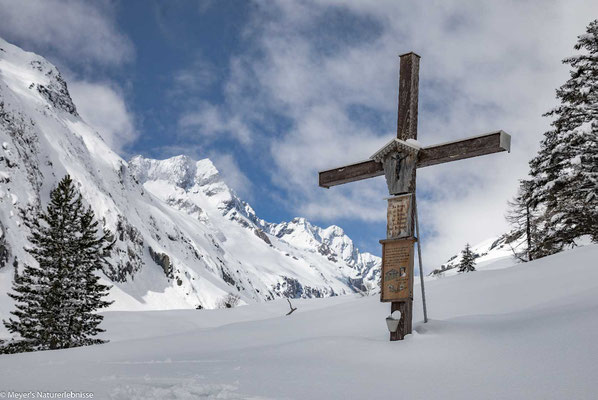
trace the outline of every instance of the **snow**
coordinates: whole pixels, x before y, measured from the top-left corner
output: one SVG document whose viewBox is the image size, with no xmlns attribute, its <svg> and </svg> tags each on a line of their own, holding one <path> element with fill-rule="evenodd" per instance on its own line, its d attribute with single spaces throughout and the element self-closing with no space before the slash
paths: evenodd
<svg viewBox="0 0 598 400">
<path fill-rule="evenodd" d="M 499 269 L 509 267 L 518 262 L 513 253 L 513 249 L 517 249 L 521 244 L 522 238 L 511 243 L 507 243 L 507 235 L 504 235 L 496 237 L 490 238 L 470 247 L 472 252 L 477 255 L 475 268 L 478 270 Z M 435 279 L 459 274 L 458 269 L 459 264 L 462 258 L 461 251 L 449 259 L 443 266 L 446 270 L 434 275 Z"/>
<path fill-rule="evenodd" d="M 405 140 L 407 141 L 405 142 L 413 147 L 420 149 L 423 147 L 419 141 L 415 139 L 410 138 L 410 139 Z"/>
<path fill-rule="evenodd" d="M 0 387 L 4 390 L 77 390 L 94 392 L 96 398 L 131 399 L 180 399 L 203 398 L 264 399 L 398 398 L 419 399 L 594 399 L 598 388 L 598 371 L 595 367 L 598 351 L 594 341 L 598 327 L 598 246 L 590 245 L 531 262 L 497 270 L 484 270 L 428 282 L 426 288 L 431 322 L 423 324 L 418 287 L 414 305 L 414 332 L 403 341 L 389 342 L 385 320 L 390 306 L 379 302 L 377 297 L 344 296 L 331 298 L 293 300 L 297 311 L 287 317 L 288 304 L 282 300 L 224 310 L 182 310 L 135 312 L 106 312 L 104 324 L 111 342 L 105 345 L 64 350 L 0 356 Z"/>
</svg>

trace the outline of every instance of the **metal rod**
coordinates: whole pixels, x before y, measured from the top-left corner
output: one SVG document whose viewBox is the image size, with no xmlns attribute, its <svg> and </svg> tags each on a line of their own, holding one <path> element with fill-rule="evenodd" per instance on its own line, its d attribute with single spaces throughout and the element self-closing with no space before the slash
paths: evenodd
<svg viewBox="0 0 598 400">
<path fill-rule="evenodd" d="M 414 205 L 416 228 L 417 241 L 418 255 L 418 260 L 420 276 L 422 299 L 424 318 L 424 323 L 428 323 L 427 313 L 427 309 L 426 304 L 424 282 L 423 271 L 421 251 L 421 239 L 419 229 L 419 222 L 417 204 L 416 198 L 414 192 Z"/>
</svg>

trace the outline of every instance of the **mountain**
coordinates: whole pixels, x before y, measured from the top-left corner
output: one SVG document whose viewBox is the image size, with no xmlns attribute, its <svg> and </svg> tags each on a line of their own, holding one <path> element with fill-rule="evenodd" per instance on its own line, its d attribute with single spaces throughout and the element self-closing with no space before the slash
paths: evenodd
<svg viewBox="0 0 598 400">
<path fill-rule="evenodd" d="M 110 267 L 104 268 L 103 277 L 113 285 L 111 295 L 116 301 L 112 309 L 214 308 L 227 293 L 238 294 L 245 303 L 265 301 L 283 297 L 297 298 L 324 297 L 353 293 L 362 289 L 367 281 L 376 282 L 381 259 L 367 253 L 360 253 L 340 227 L 333 226 L 323 229 L 301 218 L 277 224 L 264 221 L 227 186 L 209 158 L 196 161 L 182 155 L 165 160 L 153 160 L 138 156 L 127 162 L 107 146 L 100 134 L 82 120 L 69 94 L 67 84 L 55 67 L 41 56 L 25 51 L 0 39 L 0 209 L 0 286 L 8 289 L 15 268 L 34 261 L 25 251 L 27 232 L 21 221 L 20 211 L 29 212 L 47 203 L 51 189 L 66 173 L 72 176 L 84 198 L 105 226 L 115 233 L 117 240 Z"/>
</svg>

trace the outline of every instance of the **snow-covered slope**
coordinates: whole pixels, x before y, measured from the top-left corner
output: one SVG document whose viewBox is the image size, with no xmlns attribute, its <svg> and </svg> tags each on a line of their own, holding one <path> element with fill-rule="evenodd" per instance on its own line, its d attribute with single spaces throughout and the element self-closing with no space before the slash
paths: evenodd
<svg viewBox="0 0 598 400">
<path fill-rule="evenodd" d="M 509 233 L 498 237 L 488 239 L 471 247 L 471 251 L 475 254 L 476 270 L 493 269 L 508 267 L 518 262 L 514 255 L 513 248 L 517 248 L 521 239 L 513 239 Z M 462 259 L 462 254 L 460 252 L 450 257 L 448 261 L 430 273 L 429 276 L 436 277 L 452 276 L 458 273 L 458 267 Z"/>
<path fill-rule="evenodd" d="M 67 85 L 55 67 L 42 57 L 22 50 L 0 39 L 0 215 L 0 278 L 2 287 L 7 287 L 14 267 L 33 260 L 24 250 L 27 233 L 20 221 L 18 210 L 46 205 L 50 189 L 68 172 L 76 181 L 83 196 L 106 226 L 116 234 L 117 242 L 112 266 L 104 271 L 106 277 L 114 286 L 111 294 L 115 309 L 213 308 L 226 293 L 237 293 L 245 303 L 269 300 L 281 297 L 323 297 L 352 293 L 361 288 L 365 279 L 374 280 L 380 260 L 372 255 L 360 253 L 339 227 L 317 228 L 301 218 L 278 225 L 260 220 L 249 205 L 238 198 L 225 184 L 209 159 L 194 161 L 182 156 L 160 161 L 136 157 L 128 163 L 112 151 L 95 131 L 80 118 L 68 92 Z"/>
<path fill-rule="evenodd" d="M 0 356 L 0 387 L 10 390 L 82 391 L 94 392 L 94 399 L 382 399 L 394 398 L 417 399 L 595 399 L 598 388 L 596 333 L 598 329 L 598 245 L 591 245 L 501 270 L 486 270 L 429 281 L 426 288 L 430 322 L 423 325 L 419 290 L 414 290 L 414 333 L 401 342 L 389 342 L 385 321 L 390 307 L 374 297 L 347 296 L 321 299 L 304 299 L 292 301 L 298 310 L 287 317 L 288 305 L 282 300 L 245 306 L 230 310 L 178 310 L 150 312 L 106 312 L 104 325 L 111 343 L 84 348 Z"/>
</svg>

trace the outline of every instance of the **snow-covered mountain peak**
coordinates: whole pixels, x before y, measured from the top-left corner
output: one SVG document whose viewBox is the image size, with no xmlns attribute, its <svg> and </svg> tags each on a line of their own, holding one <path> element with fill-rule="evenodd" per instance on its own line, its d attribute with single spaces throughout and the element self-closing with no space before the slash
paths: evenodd
<svg viewBox="0 0 598 400">
<path fill-rule="evenodd" d="M 303 217 L 297 217 L 289 222 L 283 222 L 269 227 L 269 232 L 275 236 L 286 242 L 291 243 L 295 246 L 307 249 L 316 249 L 318 253 L 323 255 L 333 262 L 343 262 L 350 266 L 364 270 L 369 279 L 375 279 L 374 275 L 378 273 L 375 267 L 379 266 L 380 260 L 379 258 L 369 253 L 362 253 L 355 247 L 353 242 L 345 233 L 343 229 L 335 225 L 332 225 L 324 229 L 313 225 Z"/>
<path fill-rule="evenodd" d="M 14 92 L 33 101 L 39 105 L 49 105 L 67 112 L 78 117 L 76 108 L 68 92 L 67 86 L 57 68 L 44 58 L 36 54 L 24 51 L 0 38 L 0 74 L 5 84 Z"/>
<path fill-rule="evenodd" d="M 139 308 L 152 309 L 201 307 L 214 308 L 227 293 L 238 294 L 243 302 L 256 302 L 283 297 L 324 297 L 350 293 L 363 288 L 364 281 L 373 280 L 381 259 L 371 255 L 359 253 L 340 228 L 330 227 L 324 230 L 301 218 L 279 224 L 266 222 L 226 184 L 214 164 L 208 158 L 197 161 L 185 156 L 177 156 L 161 161 L 138 156 L 126 162 L 109 148 L 101 136 L 78 115 L 67 88 L 57 69 L 45 59 L 0 40 L 0 221 L 0 286 L 9 288 L 13 269 L 34 261 L 26 251 L 28 231 L 18 217 L 20 209 L 46 205 L 50 191 L 64 175 L 69 174 L 100 221 L 115 234 L 116 241 L 110 264 L 102 271 L 113 286 L 111 294 L 116 301 L 113 307 L 123 309 Z"/>
<path fill-rule="evenodd" d="M 283 222 L 274 226 L 272 226 L 270 230 L 272 234 L 280 238 L 297 246 L 301 246 L 307 248 L 312 247 L 314 243 L 319 243 L 321 238 L 320 238 L 318 230 L 313 227 L 305 218 L 297 217 L 288 222 Z"/>
<path fill-rule="evenodd" d="M 332 225 L 322 230 L 322 236 L 328 238 L 338 237 L 342 237 L 346 236 L 344 230 L 338 226 L 336 225 Z"/>
<path fill-rule="evenodd" d="M 207 158 L 196 161 L 185 155 L 179 155 L 163 160 L 151 159 L 138 155 L 129 160 L 129 166 L 133 175 L 142 184 L 148 181 L 166 181 L 184 190 L 188 190 L 195 186 L 203 186 L 215 184 L 219 184 L 223 190 L 230 190 L 223 180 L 219 172 L 211 160 Z"/>
<path fill-rule="evenodd" d="M 163 160 L 157 160 L 136 156 L 129 161 L 129 167 L 133 175 L 140 183 L 144 183 L 149 180 L 162 180 L 173 184 L 185 190 L 193 185 L 195 181 L 196 170 L 196 166 L 195 162 L 185 155 L 180 155 Z"/>
</svg>

